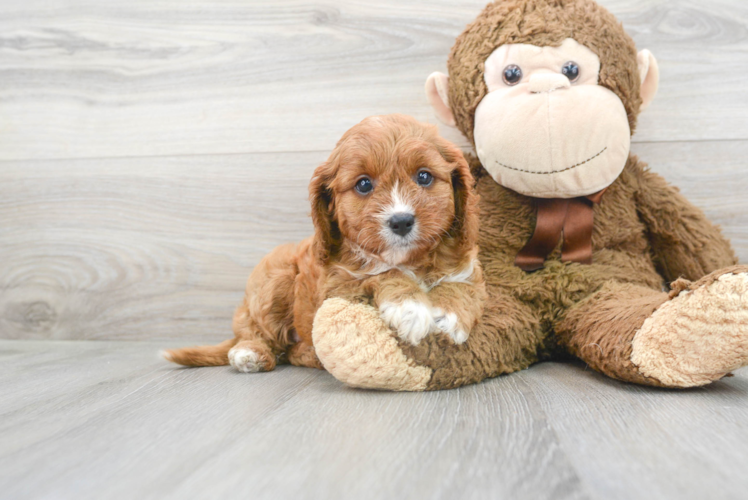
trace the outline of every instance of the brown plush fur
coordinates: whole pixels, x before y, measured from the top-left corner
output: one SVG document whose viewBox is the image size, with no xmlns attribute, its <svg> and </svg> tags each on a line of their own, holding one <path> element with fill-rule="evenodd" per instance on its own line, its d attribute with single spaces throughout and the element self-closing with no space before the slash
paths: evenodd
<svg viewBox="0 0 748 500">
<path fill-rule="evenodd" d="M 595 210 L 595 226 L 593 234 L 593 265 L 560 262 L 560 246 L 551 255 L 543 270 L 528 274 L 514 266 L 514 258 L 533 232 L 535 215 L 532 200 L 500 186 L 488 175 L 482 175 L 478 183 L 481 219 L 479 246 L 488 295 L 484 314 L 464 346 L 449 345 L 436 338 L 426 338 L 417 346 L 401 345 L 406 354 L 417 362 L 435 370 L 428 388 L 435 389 L 454 387 L 525 368 L 535 362 L 565 351 L 580 357 L 596 369 L 620 379 L 653 385 L 660 382 L 639 376 L 625 357 L 630 350 L 620 351 L 618 346 L 635 333 L 648 315 L 643 312 L 667 300 L 667 294 L 661 292 L 663 283 L 683 276 L 693 280 L 737 262 L 729 244 L 712 224 L 676 190 L 632 156 L 622 174 L 611 186 Z M 600 344 L 603 351 L 582 348 L 586 340 Z M 621 291 L 614 305 L 604 289 Z M 586 322 L 579 317 L 598 308 L 597 312 Z M 653 243 L 667 240 L 678 242 L 675 247 Z"/>
<path fill-rule="evenodd" d="M 455 387 L 526 368 L 537 361 L 571 353 L 611 377 L 642 384 L 663 385 L 661 381 L 643 376 L 631 362 L 631 339 L 657 307 L 669 299 L 662 285 L 682 277 L 692 281 L 738 262 L 729 243 L 698 209 L 632 154 L 619 178 L 608 188 L 600 204 L 594 206 L 593 264 L 562 263 L 560 245 L 549 257 L 543 269 L 529 274 L 514 266 L 514 258 L 531 236 L 537 219 L 533 200 L 498 185 L 485 171 L 476 158 L 470 158 L 480 198 L 479 258 L 483 266 L 488 296 L 483 315 L 464 345 L 455 345 L 438 336 L 426 337 L 417 347 L 401 342 L 400 347 L 414 366 L 428 367 L 434 372 L 426 389 L 441 389 Z M 567 36 L 587 45 L 601 60 L 600 83 L 618 95 L 626 108 L 633 133 L 641 103 L 635 45 L 617 20 L 592 0 L 502 0 L 489 5 L 457 40 L 449 59 L 449 101 L 459 129 L 472 141 L 474 110 L 487 91 L 483 76 L 483 62 L 500 44 L 517 43 L 558 46 Z M 382 388 L 387 385 L 373 381 L 369 386 Z"/>
<path fill-rule="evenodd" d="M 664 283 L 682 276 L 694 280 L 737 261 L 729 244 L 703 214 L 661 178 L 632 156 L 622 173 L 595 208 L 592 266 L 559 263 L 560 247 L 539 273 L 526 274 L 513 265 L 514 257 L 533 234 L 535 212 L 531 199 L 498 186 L 474 159 L 481 203 L 480 259 L 484 267 L 489 295 L 483 320 L 471 334 L 470 344 L 459 349 L 447 345 L 448 353 L 431 348 L 436 338 L 408 351 L 417 360 L 435 369 L 431 387 L 455 386 L 523 368 L 549 355 L 557 344 L 611 376 L 642 383 L 658 384 L 637 374 L 627 357 L 631 353 L 618 347 L 633 336 L 644 320 L 667 296 L 658 292 Z M 449 57 L 449 100 L 459 128 L 472 140 L 474 111 L 487 90 L 483 77 L 483 62 L 500 44 L 513 43 L 558 46 L 565 38 L 573 38 L 599 55 L 601 66 L 599 83 L 617 94 L 625 105 L 633 134 L 641 102 L 635 45 L 615 17 L 591 0 L 505 0 L 489 4 L 457 40 Z M 600 342 L 603 352 L 583 348 L 585 340 Z M 448 373 L 458 367 L 472 365 L 480 370 L 465 368 L 455 376 Z M 603 289 L 619 291 L 616 304 Z M 518 315 L 509 321 L 507 310 L 516 310 Z M 427 352 L 432 365 L 423 357 Z"/>
<path fill-rule="evenodd" d="M 474 182 L 462 153 L 454 146 L 438 136 L 436 129 L 401 114 L 369 118 L 354 127 L 343 136 L 328 160 L 315 171 L 310 188 L 315 235 L 299 243 L 280 246 L 262 260 L 249 276 L 244 300 L 234 315 L 233 327 L 235 338 L 214 346 L 205 346 L 166 351 L 164 355 L 169 361 L 190 366 L 224 365 L 229 363 L 232 349 L 251 351 L 258 358 L 249 366 L 233 364 L 242 371 L 273 370 L 278 357 L 285 356 L 291 364 L 322 368 L 312 346 L 312 321 L 321 301 L 330 295 L 376 303 L 402 301 L 409 298 L 456 313 L 464 331 L 470 331 L 482 312 L 483 290 L 480 266 L 476 264 L 478 227 L 477 198 L 472 188 Z M 393 245 L 383 215 L 394 202 L 395 193 L 412 207 L 416 217 L 415 240 L 405 249 Z M 434 286 L 439 280 L 472 267 L 472 283 L 444 283 Z M 354 187 L 363 176 L 371 179 L 375 187 L 368 195 L 357 192 Z M 416 174 L 425 170 L 433 176 L 433 182 L 425 188 L 415 182 Z"/>
<path fill-rule="evenodd" d="M 631 361 L 632 347 L 631 343 L 635 335 L 646 319 L 652 315 L 658 307 L 668 299 L 668 294 L 639 286 L 612 282 L 606 284 L 598 291 L 571 308 L 556 328 L 558 337 L 570 353 L 585 360 L 591 367 L 611 377 L 649 385 L 662 385 L 659 381 L 642 375 Z"/>
</svg>

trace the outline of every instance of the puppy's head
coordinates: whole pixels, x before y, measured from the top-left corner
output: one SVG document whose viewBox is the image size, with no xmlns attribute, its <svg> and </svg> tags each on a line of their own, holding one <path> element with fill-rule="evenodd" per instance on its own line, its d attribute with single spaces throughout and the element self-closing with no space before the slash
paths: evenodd
<svg viewBox="0 0 748 500">
<path fill-rule="evenodd" d="M 345 240 L 393 265 L 414 261 L 444 243 L 459 252 L 473 246 L 477 239 L 477 197 L 472 191 L 473 180 L 463 155 L 454 145 L 438 136 L 436 127 L 420 123 L 405 115 L 388 115 L 367 118 L 344 134 L 328 160 L 316 170 L 310 186 L 313 219 L 317 232 L 318 255 L 325 261 L 335 254 Z"/>
</svg>

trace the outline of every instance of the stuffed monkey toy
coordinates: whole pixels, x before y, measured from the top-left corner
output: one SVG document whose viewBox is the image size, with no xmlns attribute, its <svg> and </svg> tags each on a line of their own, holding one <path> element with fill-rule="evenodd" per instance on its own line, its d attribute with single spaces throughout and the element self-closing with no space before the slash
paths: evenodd
<svg viewBox="0 0 748 500">
<path fill-rule="evenodd" d="M 614 16 L 591 0 L 499 0 L 488 5 L 457 39 L 448 60 L 449 77 L 435 72 L 426 83 L 427 95 L 440 121 L 459 128 L 476 152 L 470 159 L 480 200 L 480 260 L 484 270 L 488 295 L 484 314 L 464 345 L 456 345 L 444 335 L 429 335 L 415 346 L 399 339 L 370 306 L 351 303 L 330 297 L 316 314 L 313 338 L 320 361 L 336 378 L 352 386 L 412 391 L 452 388 L 526 368 L 537 362 L 571 354 L 607 376 L 636 384 L 680 388 L 707 385 L 748 363 L 748 267 L 739 266 L 729 243 L 703 213 L 628 151 L 639 113 L 653 100 L 658 84 L 657 62 L 646 49 L 640 53 Z"/>
</svg>

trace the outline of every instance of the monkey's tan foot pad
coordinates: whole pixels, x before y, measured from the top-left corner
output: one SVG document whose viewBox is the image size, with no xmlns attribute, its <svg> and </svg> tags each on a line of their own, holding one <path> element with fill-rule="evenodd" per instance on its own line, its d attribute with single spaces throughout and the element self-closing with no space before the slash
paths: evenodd
<svg viewBox="0 0 748 500">
<path fill-rule="evenodd" d="M 325 301 L 316 314 L 313 327 L 313 341 L 318 357 L 326 369 L 339 380 L 349 385 L 357 387 L 398 391 L 421 391 L 425 389 L 432 375 L 432 370 L 426 367 L 420 366 L 405 356 L 392 332 L 381 319 L 377 310 L 371 306 L 351 303 L 341 298 L 333 298 Z"/>
<path fill-rule="evenodd" d="M 631 360 L 643 375 L 655 378 L 668 387 L 692 387 L 705 385 L 721 378 L 736 369 L 748 364 L 748 272 L 748 268 L 742 267 L 715 273 L 695 283 L 683 286 L 673 299 L 661 305 L 644 323 L 633 339 Z"/>
</svg>

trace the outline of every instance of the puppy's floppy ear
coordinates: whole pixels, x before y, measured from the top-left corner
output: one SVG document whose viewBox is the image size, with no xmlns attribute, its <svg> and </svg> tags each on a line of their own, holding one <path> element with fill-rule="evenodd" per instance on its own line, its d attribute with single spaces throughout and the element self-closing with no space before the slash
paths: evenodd
<svg viewBox="0 0 748 500">
<path fill-rule="evenodd" d="M 452 186 L 454 193 L 455 217 L 450 234 L 458 241 L 458 246 L 466 250 L 477 244 L 479 223 L 478 216 L 478 196 L 474 190 L 475 182 L 463 153 L 453 144 L 444 141 L 439 149 L 443 157 L 455 166 L 452 172 Z"/>
<path fill-rule="evenodd" d="M 316 169 L 311 180 L 309 188 L 312 220 L 315 228 L 314 243 L 314 250 L 317 256 L 322 262 L 327 263 L 340 245 L 341 241 L 341 233 L 335 217 L 335 209 L 333 195 L 330 185 L 337 170 L 334 161 L 328 160 Z"/>
</svg>

